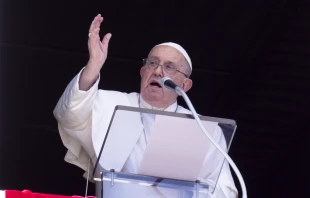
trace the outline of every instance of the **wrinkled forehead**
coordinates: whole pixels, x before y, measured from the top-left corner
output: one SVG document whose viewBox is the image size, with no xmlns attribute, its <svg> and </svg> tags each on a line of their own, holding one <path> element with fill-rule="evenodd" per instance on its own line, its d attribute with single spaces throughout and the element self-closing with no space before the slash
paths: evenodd
<svg viewBox="0 0 310 198">
<path fill-rule="evenodd" d="M 148 57 L 149 58 L 158 59 L 156 60 L 165 61 L 179 63 L 183 61 L 186 61 L 185 57 L 183 56 L 181 52 L 180 52 L 174 48 L 169 46 L 156 46 L 149 52 Z"/>
</svg>

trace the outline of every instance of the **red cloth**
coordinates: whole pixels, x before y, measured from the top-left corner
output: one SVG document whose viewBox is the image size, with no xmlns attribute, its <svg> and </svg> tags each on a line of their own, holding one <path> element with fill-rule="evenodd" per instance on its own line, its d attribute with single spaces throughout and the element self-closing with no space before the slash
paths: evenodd
<svg viewBox="0 0 310 198">
<path fill-rule="evenodd" d="M 15 190 L 5 190 L 5 198 L 82 198 L 85 196 L 79 196 L 73 195 L 75 196 L 70 196 L 54 195 L 50 194 L 34 193 L 28 190 L 19 191 Z M 87 196 L 87 198 L 95 198 L 97 197 L 91 196 Z"/>
</svg>

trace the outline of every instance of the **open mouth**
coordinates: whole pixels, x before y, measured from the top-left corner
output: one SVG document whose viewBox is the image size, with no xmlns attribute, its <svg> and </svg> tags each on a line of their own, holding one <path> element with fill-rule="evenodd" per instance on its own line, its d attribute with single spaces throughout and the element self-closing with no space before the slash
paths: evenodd
<svg viewBox="0 0 310 198">
<path fill-rule="evenodd" d="M 153 81 L 149 84 L 153 87 L 162 88 L 162 87 L 159 82 L 155 81 Z"/>
</svg>

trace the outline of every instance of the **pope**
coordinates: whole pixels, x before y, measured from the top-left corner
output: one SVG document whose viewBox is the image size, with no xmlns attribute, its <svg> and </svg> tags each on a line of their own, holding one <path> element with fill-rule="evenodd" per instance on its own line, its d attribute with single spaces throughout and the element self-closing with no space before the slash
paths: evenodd
<svg viewBox="0 0 310 198">
<path fill-rule="evenodd" d="M 61 139 L 63 143 L 68 150 L 64 161 L 76 165 L 87 172 L 90 164 L 92 169 L 98 157 L 101 146 L 106 134 L 115 106 L 120 105 L 160 110 L 165 111 L 192 114 L 189 110 L 177 104 L 178 93 L 162 87 L 159 80 L 164 77 L 169 77 L 181 88 L 186 92 L 191 89 L 193 83 L 190 78 L 193 68 L 191 60 L 185 49 L 178 44 L 169 42 L 156 45 L 152 48 L 143 61 L 143 65 L 140 70 L 141 81 L 140 88 L 140 93 L 131 92 L 127 93 L 111 90 L 104 90 L 97 88 L 101 77 L 100 72 L 108 56 L 108 47 L 112 34 L 108 33 L 101 40 L 99 35 L 101 23 L 103 22 L 103 18 L 100 14 L 95 17 L 90 26 L 88 43 L 89 59 L 87 63 L 66 87 L 57 104 L 53 112 L 58 123 L 58 127 Z M 137 172 L 148 140 L 151 135 L 150 127 L 155 120 L 150 114 L 142 114 L 140 118 L 141 122 L 137 122 L 137 129 L 142 129 L 133 131 L 130 139 L 121 139 L 114 144 L 119 145 L 119 149 L 113 153 L 113 157 L 108 163 L 113 164 L 114 170 L 136 174 Z M 235 198 L 238 194 L 230 170 L 229 165 L 226 160 L 222 168 L 222 161 L 216 161 L 216 155 L 220 154 L 214 149 L 209 151 L 205 160 L 205 164 L 198 179 L 216 185 L 213 197 Z M 126 192 L 120 188 L 117 195 L 115 192 L 104 192 L 104 197 L 137 197 L 137 195 L 127 193 L 138 193 L 136 192 Z M 227 151 L 225 139 L 220 127 L 216 128 L 219 131 L 214 139 Z M 157 191 L 151 191 L 146 197 L 161 197 L 156 195 Z M 218 173 L 221 168 L 222 170 L 218 179 Z"/>
</svg>

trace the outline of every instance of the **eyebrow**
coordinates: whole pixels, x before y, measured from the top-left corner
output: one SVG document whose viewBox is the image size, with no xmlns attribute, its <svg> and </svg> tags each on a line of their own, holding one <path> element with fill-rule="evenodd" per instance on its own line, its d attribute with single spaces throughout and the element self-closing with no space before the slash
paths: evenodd
<svg viewBox="0 0 310 198">
<path fill-rule="evenodd" d="M 160 60 L 160 58 L 156 56 L 151 56 L 147 58 L 153 58 L 157 60 Z"/>
<path fill-rule="evenodd" d="M 177 64 L 171 61 L 165 61 L 165 65 L 166 63 L 170 64 L 173 64 L 174 66 L 177 65 Z M 148 58 L 153 58 L 157 60 L 160 60 L 160 58 L 156 56 L 151 56 Z"/>
</svg>

